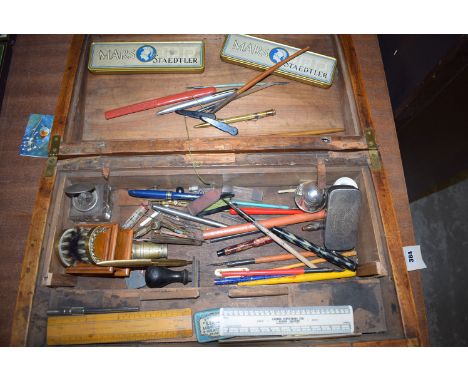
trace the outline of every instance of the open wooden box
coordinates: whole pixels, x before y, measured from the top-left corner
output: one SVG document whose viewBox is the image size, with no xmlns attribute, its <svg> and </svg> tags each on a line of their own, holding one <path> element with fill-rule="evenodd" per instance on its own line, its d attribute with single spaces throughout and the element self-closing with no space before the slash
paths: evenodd
<svg viewBox="0 0 468 382">
<path fill-rule="evenodd" d="M 18 339 L 29 345 L 44 345 L 47 321 L 46 310 L 71 305 L 94 307 L 138 306 L 143 310 L 158 310 L 190 307 L 194 312 L 206 309 L 235 306 L 353 305 L 357 336 L 345 338 L 299 339 L 280 342 L 289 345 L 303 345 L 331 343 L 368 344 L 397 340 L 404 344 L 419 343 L 414 304 L 403 260 L 394 211 L 386 191 L 387 183 L 373 136 L 373 129 L 352 41 L 350 37 L 295 35 L 288 36 L 270 35 L 261 37 L 298 47 L 309 45 L 312 51 L 338 58 L 338 66 L 331 89 L 323 89 L 292 81 L 286 86 L 271 88 L 234 102 L 219 113 L 219 118 L 274 108 L 278 112 L 275 117 L 238 125 L 240 135 L 233 137 L 212 128 L 192 130 L 193 120 L 186 121 L 178 115 L 155 116 L 155 109 L 111 120 L 104 120 L 104 110 L 181 91 L 187 86 L 245 81 L 256 75 L 252 70 L 221 62 L 219 54 L 224 39 L 222 35 L 192 36 L 111 36 L 107 35 L 73 39 L 52 135 L 51 153 L 42 186 L 37 224 L 30 233 L 31 242 L 36 240 L 34 249 L 40 257 L 33 263 L 30 286 L 32 293 L 17 302 L 28 307 L 27 315 L 18 314 Z M 261 188 L 269 203 L 294 204 L 291 194 L 277 195 L 277 189 L 294 187 L 302 181 L 317 179 L 318 170 L 328 186 L 341 176 L 349 176 L 357 182 L 363 196 L 357 249 L 359 266 L 357 278 L 313 283 L 244 288 L 213 286 L 213 268 L 207 265 L 218 261 L 216 250 L 244 239 L 236 239 L 200 246 L 169 246 L 169 258 L 199 258 L 201 265 L 201 287 L 172 285 L 160 290 L 145 289 L 129 290 L 122 278 L 85 277 L 67 275 L 54 253 L 54 241 L 64 229 L 75 225 L 69 218 L 70 201 L 63 192 L 66 186 L 77 181 L 108 182 L 112 189 L 113 207 L 112 222 L 121 223 L 139 205 L 139 200 L 127 197 L 126 189 L 156 187 L 164 189 L 201 184 L 193 166 L 203 179 L 218 186 L 228 185 Z M 167 74 L 95 75 L 86 70 L 91 41 L 178 41 L 205 40 L 206 70 L 201 74 Z M 257 256 L 285 252 L 275 244 L 248 251 L 249 255 Z M 311 135 L 310 131 L 343 128 L 341 133 Z M 304 237 L 321 244 L 321 232 L 308 232 Z M 290 226 L 291 231 L 299 233 L 301 225 Z M 194 337 L 173 342 L 197 342 Z M 247 257 L 243 252 L 234 258 Z M 267 344 L 278 343 L 262 339 Z"/>
</svg>

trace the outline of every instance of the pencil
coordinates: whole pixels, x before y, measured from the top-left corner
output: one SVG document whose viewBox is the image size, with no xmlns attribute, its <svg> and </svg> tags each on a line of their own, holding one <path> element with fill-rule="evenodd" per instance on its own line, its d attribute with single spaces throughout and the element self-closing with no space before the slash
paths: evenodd
<svg viewBox="0 0 468 382">
<path fill-rule="evenodd" d="M 312 273 L 300 275 L 282 277 L 251 281 L 237 283 L 238 286 L 251 286 L 274 285 L 278 284 L 299 283 L 306 282 L 327 280 L 343 278 L 347 278 L 356 276 L 356 272 L 347 270 L 343 270 L 345 271 L 322 273 Z"/>
</svg>

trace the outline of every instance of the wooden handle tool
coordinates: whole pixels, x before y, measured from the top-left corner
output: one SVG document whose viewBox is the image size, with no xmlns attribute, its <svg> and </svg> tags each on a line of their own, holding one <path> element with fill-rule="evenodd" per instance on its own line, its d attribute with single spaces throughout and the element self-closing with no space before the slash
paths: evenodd
<svg viewBox="0 0 468 382">
<path fill-rule="evenodd" d="M 254 86 L 259 82 L 267 77 L 271 74 L 276 70 L 286 63 L 309 50 L 311 47 L 307 46 L 269 68 L 255 77 L 240 88 L 232 95 L 223 100 L 213 108 L 211 110 L 212 113 L 215 113 L 220 110 L 243 93 L 248 90 Z"/>
<path fill-rule="evenodd" d="M 265 78 L 271 74 L 286 63 L 309 50 L 311 48 L 308 46 L 300 50 L 283 60 L 261 73 L 257 76 L 248 82 L 246 84 L 236 91 L 236 94 L 239 95 L 246 91 Z"/>
<path fill-rule="evenodd" d="M 321 220 L 325 218 L 326 212 L 323 210 L 316 213 L 305 213 L 278 217 L 259 221 L 263 226 L 268 228 L 285 226 L 300 223 L 317 220 Z M 234 225 L 226 227 L 208 229 L 203 232 L 203 240 L 209 240 L 221 237 L 244 233 L 257 231 L 257 228 L 251 223 L 246 223 L 244 224 Z"/>
</svg>

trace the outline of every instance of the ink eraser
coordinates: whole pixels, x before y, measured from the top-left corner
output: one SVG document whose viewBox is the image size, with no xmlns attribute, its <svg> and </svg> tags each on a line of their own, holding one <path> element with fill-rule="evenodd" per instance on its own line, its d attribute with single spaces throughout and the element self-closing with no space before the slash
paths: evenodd
<svg viewBox="0 0 468 382">
<path fill-rule="evenodd" d="M 325 220 L 324 237 L 324 245 L 326 249 L 337 251 L 345 251 L 353 249 L 356 245 L 359 220 L 361 201 L 361 195 L 360 190 L 355 187 L 346 185 L 337 185 L 329 188 L 328 192 L 327 209 L 327 215 Z"/>
</svg>

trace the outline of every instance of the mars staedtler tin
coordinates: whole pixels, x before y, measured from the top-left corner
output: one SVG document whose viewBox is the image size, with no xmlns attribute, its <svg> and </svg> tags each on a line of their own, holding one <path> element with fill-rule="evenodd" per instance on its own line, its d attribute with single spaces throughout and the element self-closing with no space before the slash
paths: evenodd
<svg viewBox="0 0 468 382">
<path fill-rule="evenodd" d="M 272 66 L 298 51 L 300 49 L 271 41 L 247 35 L 232 34 L 226 37 L 221 53 L 221 59 L 224 61 L 256 69 L 264 70 Z M 324 88 L 329 88 L 332 84 L 337 62 L 336 58 L 322 55 L 309 51 L 288 62 L 279 69 L 275 71 L 276 75 Z"/>
<path fill-rule="evenodd" d="M 132 73 L 200 73 L 204 71 L 205 60 L 204 59 L 204 41 L 183 41 L 181 42 L 93 42 L 90 47 L 88 68 L 92 73 L 109 74 Z"/>
</svg>

